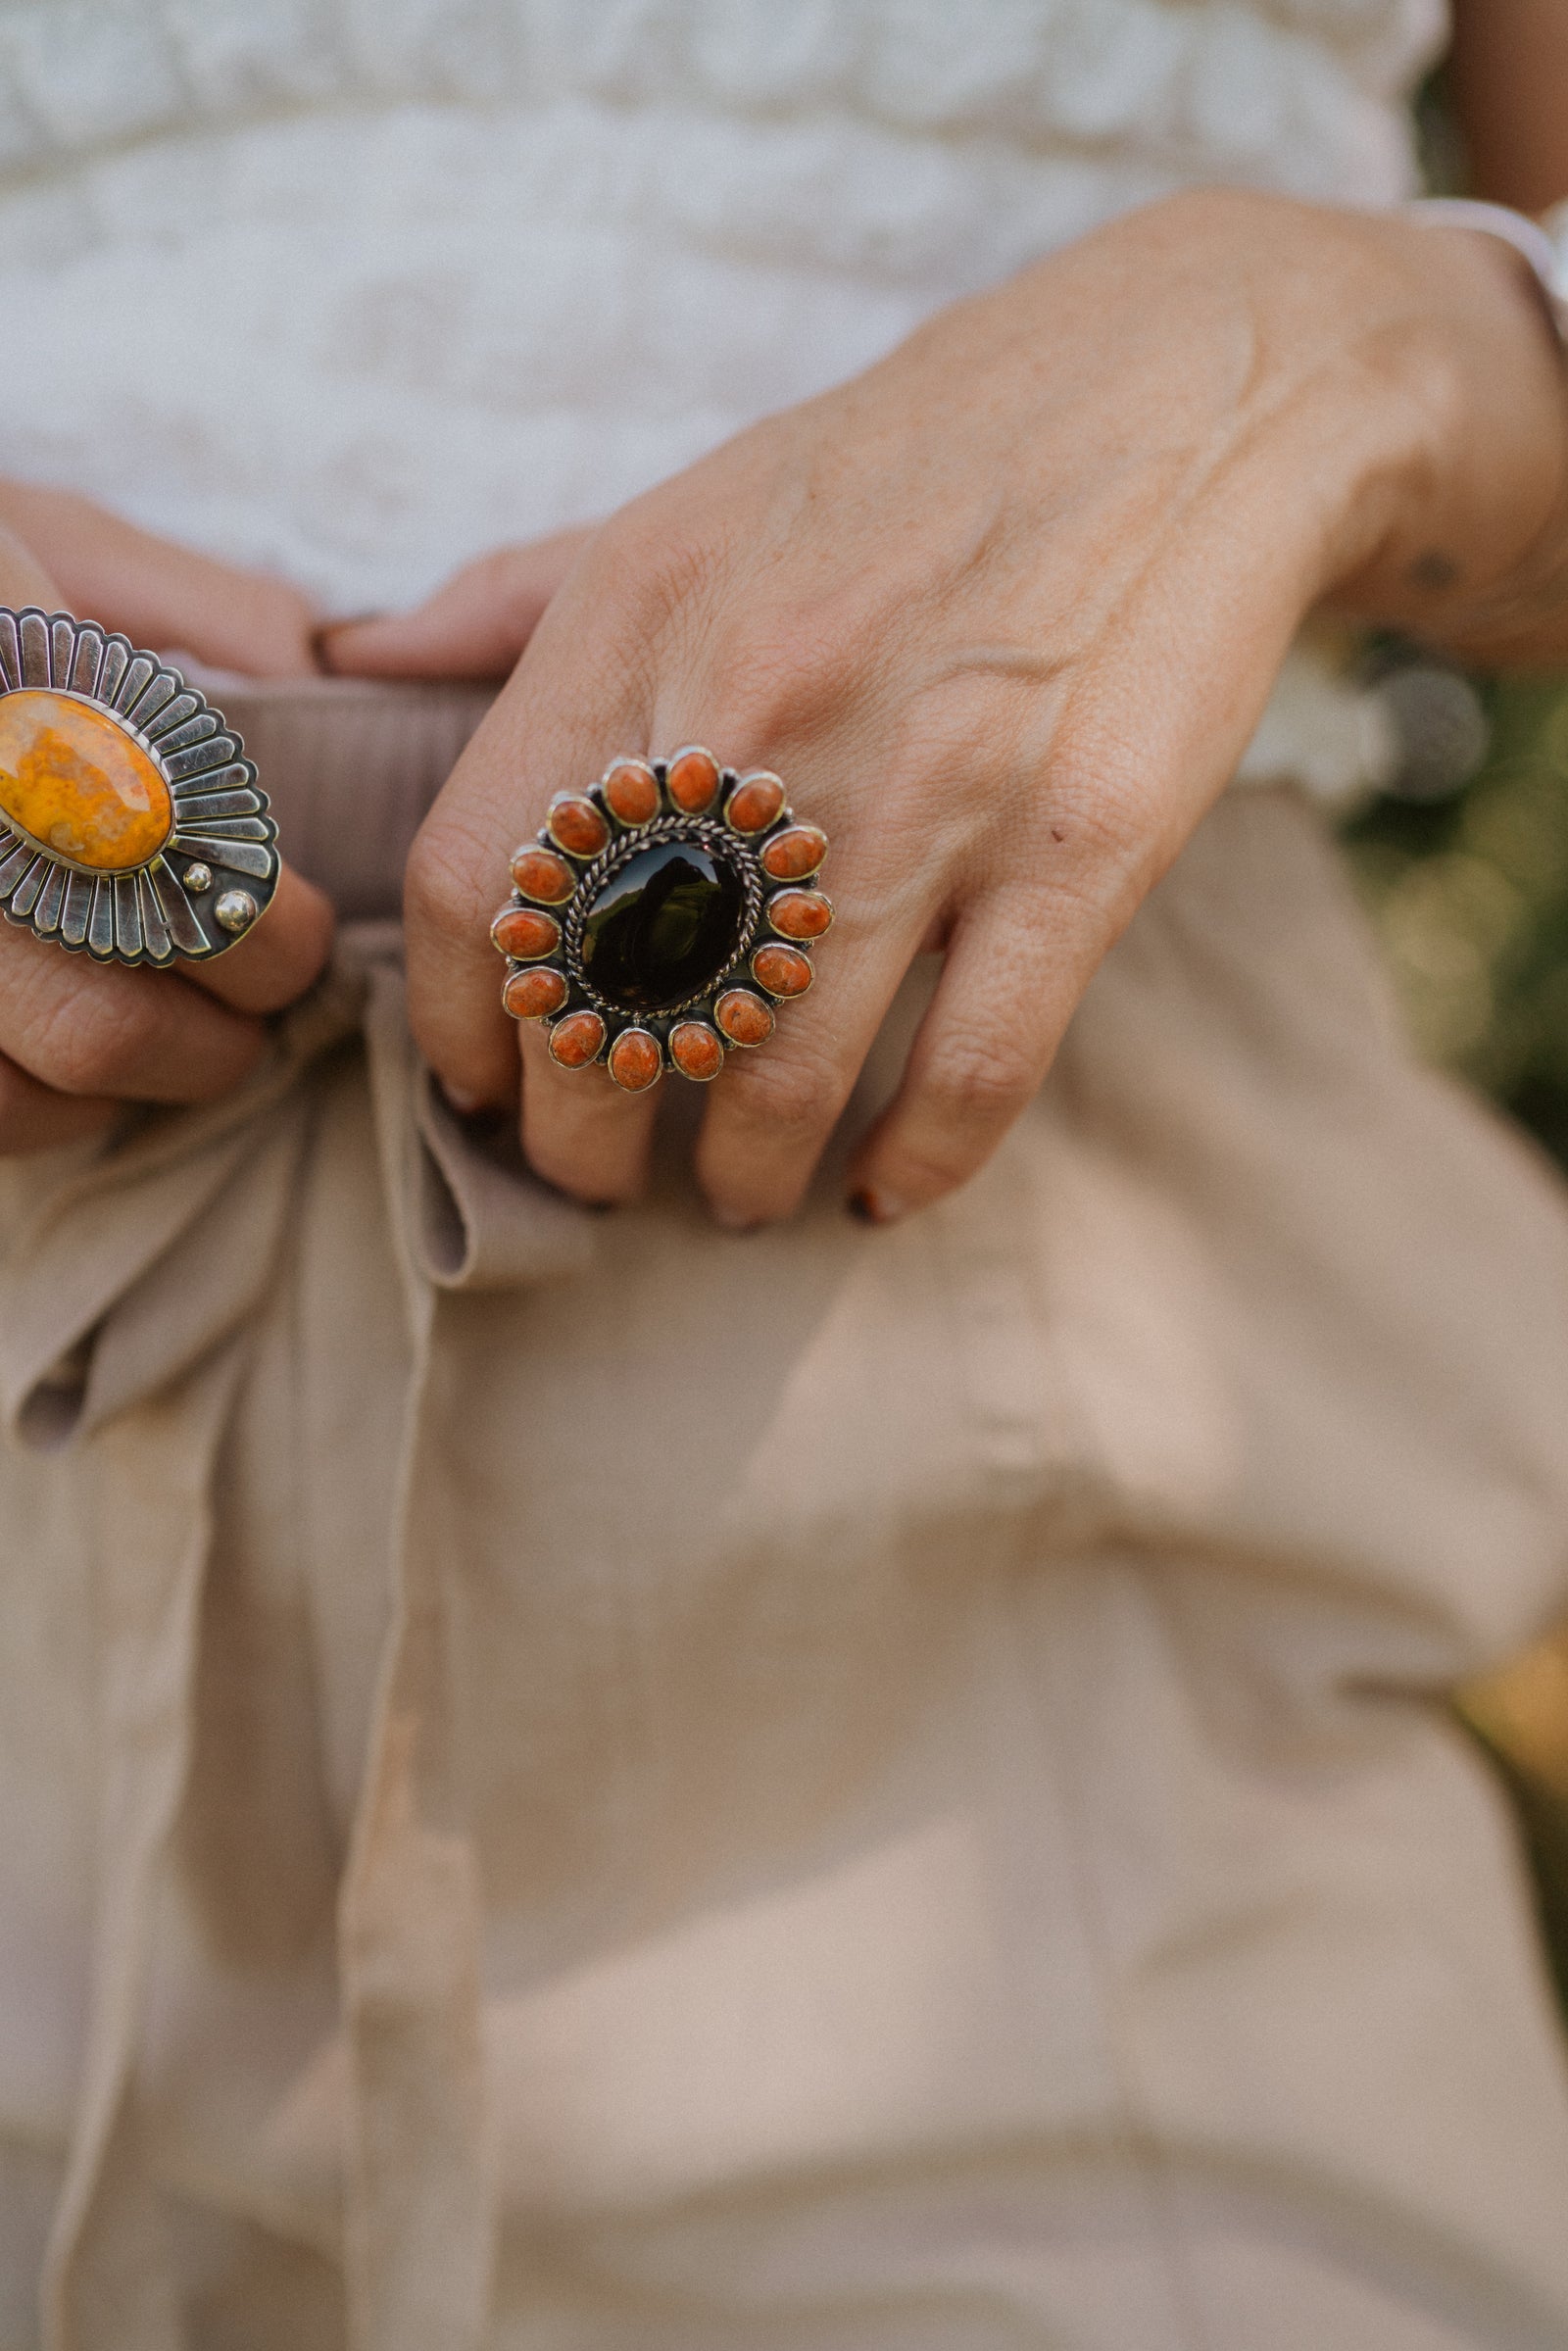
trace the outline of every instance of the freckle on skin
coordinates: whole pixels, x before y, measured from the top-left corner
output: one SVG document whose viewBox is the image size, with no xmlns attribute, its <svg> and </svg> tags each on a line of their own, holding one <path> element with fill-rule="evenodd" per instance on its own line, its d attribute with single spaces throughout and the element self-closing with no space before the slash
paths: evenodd
<svg viewBox="0 0 1568 2351">
<path fill-rule="evenodd" d="M 1054 827 L 1051 829 L 1053 841 L 1060 845 L 1065 839 L 1065 832 Z"/>
<path fill-rule="evenodd" d="M 1435 548 L 1424 553 L 1409 565 L 1406 575 L 1409 584 L 1418 589 L 1430 592 L 1441 592 L 1454 586 L 1460 577 L 1460 567 L 1456 560 Z"/>
</svg>

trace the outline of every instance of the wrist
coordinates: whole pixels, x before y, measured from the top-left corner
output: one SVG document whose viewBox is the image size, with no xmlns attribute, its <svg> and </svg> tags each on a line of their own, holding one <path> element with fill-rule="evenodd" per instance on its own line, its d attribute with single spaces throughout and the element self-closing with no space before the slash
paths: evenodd
<svg viewBox="0 0 1568 2351">
<path fill-rule="evenodd" d="M 1490 232 L 1463 224 L 1415 222 L 1396 213 L 1365 220 L 1365 232 L 1380 250 L 1388 282 L 1382 309 L 1369 317 L 1351 346 L 1362 398 L 1382 406 L 1388 438 L 1371 483 L 1350 482 L 1335 574 L 1325 584 L 1337 601 L 1368 617 L 1457 647 L 1508 656 L 1562 628 L 1543 591 L 1568 551 L 1568 372 L 1540 286 L 1523 256 Z"/>
<path fill-rule="evenodd" d="M 1328 598 L 1376 620 L 1455 642 L 1524 593 L 1553 539 L 1568 478 L 1568 378 L 1523 260 L 1487 234 L 1242 190 L 1187 191 L 1121 219 L 1082 242 L 1077 269 L 1100 297 L 1114 288 L 1134 410 L 1153 445 L 1185 445 L 1197 465 L 1245 461 L 1263 485 L 1256 527 L 1278 570 L 1288 565 L 1301 610 Z M 1060 350 L 1075 289 L 1054 264 L 1042 273 L 1042 335 Z"/>
</svg>

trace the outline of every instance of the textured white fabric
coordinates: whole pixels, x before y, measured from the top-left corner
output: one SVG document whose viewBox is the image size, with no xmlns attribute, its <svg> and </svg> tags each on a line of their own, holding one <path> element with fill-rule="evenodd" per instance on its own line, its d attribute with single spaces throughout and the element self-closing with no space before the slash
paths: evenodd
<svg viewBox="0 0 1568 2351">
<path fill-rule="evenodd" d="M 352 5 L 291 0 L 69 6 L 37 0 L 0 15 L 0 165 L 20 173 L 0 205 L 0 299 L 29 318 L 27 368 L 7 387 L 4 456 L 16 470 L 72 480 L 193 541 L 278 566 L 347 605 L 404 597 L 483 545 L 605 511 L 758 414 L 805 395 L 871 361 L 931 309 L 1133 203 L 1196 178 L 1233 178 L 1314 196 L 1388 201 L 1406 191 L 1410 162 L 1396 96 L 1438 31 L 1435 0 L 1325 0 L 1274 9 L 1105 0 L 852 0 L 783 8 L 761 0 Z"/>
<path fill-rule="evenodd" d="M 606 512 L 755 417 L 860 368 L 933 309 L 1129 206 L 1194 180 L 1231 180 L 1339 201 L 1394 202 L 1413 181 L 1401 95 L 1442 35 L 1438 0 L 24 0 L 0 11 L 0 306 L 28 320 L 24 367 L 8 370 L 0 466 L 82 487 L 154 527 L 290 574 L 340 611 L 403 601 L 483 547 Z M 1361 727 L 1306 689 L 1321 723 L 1290 721 L 1284 753 L 1335 790 L 1366 767 Z"/>
</svg>

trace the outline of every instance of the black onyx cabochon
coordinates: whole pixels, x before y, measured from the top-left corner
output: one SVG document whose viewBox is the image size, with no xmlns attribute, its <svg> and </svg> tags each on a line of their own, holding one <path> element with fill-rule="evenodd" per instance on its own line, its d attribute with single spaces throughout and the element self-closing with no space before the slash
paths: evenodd
<svg viewBox="0 0 1568 2351">
<path fill-rule="evenodd" d="M 608 1004 L 642 1014 L 672 1008 L 700 993 L 729 967 L 740 946 L 746 915 L 746 892 L 738 870 L 700 843 L 676 841 L 653 845 L 632 857 L 601 889 L 586 916 L 580 953 L 583 972 L 593 990 Z"/>
</svg>

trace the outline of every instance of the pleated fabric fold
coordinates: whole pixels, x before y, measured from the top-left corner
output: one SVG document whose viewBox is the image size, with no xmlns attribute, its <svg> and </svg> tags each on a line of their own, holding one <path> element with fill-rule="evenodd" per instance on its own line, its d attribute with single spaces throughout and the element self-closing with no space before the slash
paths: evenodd
<svg viewBox="0 0 1568 2351">
<path fill-rule="evenodd" d="M 340 1891 L 339 1957 L 349 2069 L 344 2238 L 350 2339 L 366 2351 L 466 2350 L 481 2341 L 493 2256 L 495 2197 L 482 2077 L 480 1902 L 475 1863 L 453 1790 L 443 1569 L 461 1536 L 429 1412 L 433 1324 L 442 1290 L 514 1283 L 578 1270 L 592 1251 L 591 1220 L 475 1152 L 431 1090 L 408 1037 L 394 929 L 366 924 L 348 933 L 329 978 L 280 1025 L 267 1065 L 218 1109 L 151 1117 L 109 1149 L 65 1153 L 46 1169 L 25 1230 L 13 1226 L 0 1284 L 0 1399 L 12 1435 L 31 1446 L 73 1449 L 71 1473 L 90 1486 L 100 1582 L 98 1863 L 88 2022 L 73 2133 L 48 2251 L 43 2299 L 47 2351 L 178 2351 L 181 2324 L 135 2089 L 157 1889 L 187 1781 L 202 1597 L 214 1530 L 213 1483 L 252 1333 L 279 1268 L 311 1143 L 313 1070 L 355 1042 L 367 1053 L 389 1228 L 398 1254 L 412 1363 L 390 1575 L 391 1613 L 367 1769 Z"/>
</svg>

